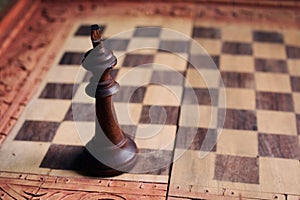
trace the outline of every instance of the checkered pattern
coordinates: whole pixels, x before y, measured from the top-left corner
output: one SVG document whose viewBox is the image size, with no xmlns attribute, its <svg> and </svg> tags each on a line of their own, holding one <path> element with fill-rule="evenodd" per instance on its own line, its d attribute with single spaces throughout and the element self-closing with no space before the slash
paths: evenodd
<svg viewBox="0 0 300 200">
<path fill-rule="evenodd" d="M 187 39 L 177 38 L 170 35 L 158 24 L 156 28 L 137 29 L 132 32 L 105 41 L 105 45 L 112 50 L 118 58 L 118 63 L 111 73 L 121 85 L 120 92 L 113 97 L 118 119 L 123 131 L 134 138 L 141 152 L 149 152 L 149 156 L 140 156 L 134 171 L 145 171 L 149 165 L 156 170 L 139 175 L 139 180 L 168 181 L 158 177 L 168 177 L 170 168 L 168 164 L 174 155 L 181 155 L 184 149 L 189 149 L 172 165 L 170 194 L 180 188 L 190 186 L 211 188 L 220 187 L 246 190 L 300 194 L 299 190 L 284 186 L 290 184 L 299 186 L 300 131 L 300 50 L 299 33 L 280 30 L 249 29 L 248 27 L 207 25 L 195 24 L 190 35 L 207 51 L 220 71 L 223 83 L 226 88 L 226 96 L 220 95 L 220 80 L 215 78 L 219 70 L 210 67 L 209 58 L 197 50 L 196 45 Z M 24 163 L 22 167 L 0 164 L 0 169 L 7 171 L 22 171 L 58 175 L 71 173 L 79 168 L 76 164 L 76 156 L 94 133 L 94 100 L 85 94 L 84 89 L 91 76 L 88 72 L 77 74 L 83 54 L 89 48 L 89 25 L 78 25 L 54 67 L 50 71 L 37 96 L 28 107 L 14 132 L 0 150 L 0 156 L 11 154 L 11 161 Z M 196 127 L 193 118 L 189 114 L 196 112 L 201 113 Z M 226 115 L 223 130 L 218 123 L 225 111 Z M 73 120 L 74 116 L 78 130 L 86 130 L 85 134 L 80 133 L 79 139 Z M 111 25 L 103 25 L 104 34 L 110 30 Z M 76 41 L 83 45 L 72 49 Z M 162 169 L 155 169 L 162 163 L 167 163 Z M 163 149 L 156 155 L 149 151 Z M 189 57 L 190 63 L 178 55 Z M 73 116 L 72 109 L 81 114 Z M 273 181 L 274 176 L 278 176 L 279 182 Z M 153 47 L 148 49 L 138 49 L 145 46 Z M 201 67 L 201 75 L 195 68 Z M 219 104 L 226 99 L 227 105 Z M 145 27 L 142 23 L 135 27 Z M 71 103 L 73 93 L 73 108 Z"/>
<path fill-rule="evenodd" d="M 176 193 L 177 188 L 184 187 L 187 183 L 200 188 L 215 187 L 216 183 L 220 184 L 219 187 L 235 189 L 246 188 L 253 190 L 253 184 L 257 186 L 258 190 L 275 192 L 286 191 L 286 185 L 299 184 L 294 177 L 299 177 L 299 167 L 297 163 L 300 157 L 299 134 L 299 113 L 297 109 L 299 102 L 299 90 L 297 90 L 299 74 L 296 69 L 300 70 L 299 65 L 299 45 L 295 46 L 288 33 L 283 31 L 255 30 L 240 29 L 244 40 L 239 40 L 239 37 L 235 38 L 235 34 L 228 35 L 225 27 L 219 28 L 198 25 L 193 28 L 193 38 L 205 47 L 208 52 L 212 55 L 220 70 L 223 82 L 226 88 L 226 99 L 227 105 L 225 123 L 218 139 L 214 130 L 209 133 L 214 133 L 209 142 L 217 142 L 211 151 L 216 152 L 201 159 L 201 153 L 193 151 L 182 157 L 174 164 L 171 177 L 174 188 L 172 192 Z M 199 90 L 201 84 L 195 81 L 192 85 L 195 92 L 200 94 L 197 102 L 205 102 L 209 100 L 203 91 Z M 186 147 L 182 141 L 189 140 L 188 131 L 184 130 L 177 135 L 177 148 Z M 198 177 L 204 180 L 200 182 L 189 175 L 185 177 L 177 174 L 176 171 L 189 171 L 193 175 L 197 173 L 196 169 L 204 169 Z M 192 144 L 188 149 L 199 150 L 199 146 L 195 145 L 203 142 L 204 132 L 198 140 L 198 133 L 203 131 L 201 125 Z M 187 79 L 192 79 L 193 73 L 187 69 Z M 254 192 L 249 196 L 260 197 L 259 192 Z M 189 167 L 186 163 L 195 163 L 199 163 Z M 288 168 L 293 171 L 283 173 Z M 295 189 L 293 191 L 299 194 L 299 190 Z M 246 41 L 247 35 L 252 36 Z M 276 183 L 275 179 L 280 181 Z"/>
</svg>

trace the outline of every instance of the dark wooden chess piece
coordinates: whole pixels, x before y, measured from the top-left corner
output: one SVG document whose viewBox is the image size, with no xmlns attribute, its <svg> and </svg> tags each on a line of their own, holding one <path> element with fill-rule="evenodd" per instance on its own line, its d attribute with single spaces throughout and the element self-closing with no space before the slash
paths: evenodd
<svg viewBox="0 0 300 200">
<path fill-rule="evenodd" d="M 105 48 L 102 40 L 100 27 L 97 25 L 91 25 L 91 38 L 94 48 L 87 52 L 84 59 L 83 58 L 82 66 L 93 74 L 93 75 L 86 89 L 86 93 L 90 96 L 96 99 L 95 105 L 96 113 L 96 119 L 95 136 L 86 144 L 83 162 L 83 169 L 93 175 L 105 177 L 110 176 L 114 176 L 130 170 L 135 165 L 138 150 L 136 144 L 125 134 L 123 132 L 119 126 L 116 116 L 112 100 L 112 96 L 118 92 L 119 84 L 110 76 L 111 69 L 116 65 L 117 60 L 111 51 Z"/>
</svg>

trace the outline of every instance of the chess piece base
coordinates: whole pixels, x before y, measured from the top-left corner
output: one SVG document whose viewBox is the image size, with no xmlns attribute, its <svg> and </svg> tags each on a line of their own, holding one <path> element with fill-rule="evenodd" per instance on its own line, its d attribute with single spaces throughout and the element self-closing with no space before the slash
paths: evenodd
<svg viewBox="0 0 300 200">
<path fill-rule="evenodd" d="M 105 153 L 105 157 L 102 159 L 109 158 L 114 161 L 112 162 L 110 167 L 102 163 L 101 158 L 98 160 L 91 154 L 87 148 L 85 148 L 81 157 L 81 169 L 84 174 L 91 176 L 103 177 L 107 177 L 116 176 L 130 171 L 136 163 L 138 150 L 136 144 L 130 138 L 126 137 L 127 141 L 124 145 L 112 151 L 109 147 L 106 151 L 100 150 Z"/>
</svg>

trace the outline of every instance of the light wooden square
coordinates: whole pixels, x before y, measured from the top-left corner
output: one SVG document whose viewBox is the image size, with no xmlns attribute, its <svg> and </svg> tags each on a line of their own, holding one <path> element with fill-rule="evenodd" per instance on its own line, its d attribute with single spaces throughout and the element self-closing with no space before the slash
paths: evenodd
<svg viewBox="0 0 300 200">
<path fill-rule="evenodd" d="M 294 92 L 293 95 L 294 109 L 296 113 L 300 114 L 300 93 L 296 92 Z"/>
<path fill-rule="evenodd" d="M 186 37 L 190 36 L 192 32 L 192 30 L 193 22 L 187 18 L 182 18 L 166 17 L 162 18 L 160 17 L 156 17 L 161 21 L 161 25 L 165 28 L 169 29 L 173 31 L 178 31 L 178 32 Z M 153 21 L 151 20 L 145 20 L 148 21 Z"/>
<path fill-rule="evenodd" d="M 226 41 L 241 42 L 251 42 L 252 40 L 252 32 L 251 28 L 244 26 L 228 25 L 222 27 L 222 40 Z"/>
<path fill-rule="evenodd" d="M 254 72 L 254 60 L 252 56 L 248 56 L 228 55 L 221 55 L 220 58 L 220 69 L 223 71 L 242 72 Z"/>
<path fill-rule="evenodd" d="M 89 103 L 94 104 L 95 102 L 95 98 L 93 98 L 87 95 L 87 94 L 85 90 L 88 84 L 87 82 L 85 83 L 80 84 L 74 96 L 73 97 L 73 102 L 80 103 Z"/>
<path fill-rule="evenodd" d="M 213 129 L 217 127 L 218 123 L 218 109 L 215 107 L 211 106 L 207 106 L 201 105 L 202 106 L 196 105 L 182 105 L 181 108 L 180 118 L 179 125 L 181 126 L 190 127 L 194 127 L 211 128 Z"/>
<path fill-rule="evenodd" d="M 138 127 L 135 137 L 135 141 L 137 145 L 139 148 L 154 149 L 158 150 L 160 149 L 169 150 L 173 150 L 174 146 L 176 131 L 176 126 L 171 125 L 157 124 L 140 124 Z"/>
<path fill-rule="evenodd" d="M 78 145 L 81 146 L 86 144 L 95 134 L 95 123 L 93 122 L 81 122 L 65 121 L 60 124 L 60 125 L 54 137 L 52 142 L 56 144 L 74 145 Z"/>
<path fill-rule="evenodd" d="M 291 75 L 296 76 L 300 76 L 300 59 L 288 59 L 287 62 L 289 73 Z"/>
<path fill-rule="evenodd" d="M 84 73 L 78 73 L 80 72 L 78 66 L 77 67 L 73 66 L 63 66 L 65 67 L 59 66 L 55 66 L 51 68 L 46 77 L 46 78 L 48 82 L 59 83 L 80 83 L 82 80 L 84 76 Z"/>
<path fill-rule="evenodd" d="M 140 116 L 142 109 L 142 104 L 130 103 L 123 103 L 115 102 L 114 104 L 115 110 L 117 117 L 119 123 L 123 125 L 133 125 L 138 124 L 140 117 Z"/>
<path fill-rule="evenodd" d="M 186 186 L 191 186 L 189 185 L 204 187 L 217 187 L 217 181 L 213 181 L 214 173 L 215 158 L 215 154 L 211 153 L 206 154 L 204 157 L 200 157 L 200 151 L 184 150 L 176 149 L 175 154 L 175 158 L 179 158 L 173 162 L 173 167 L 171 177 L 171 181 L 170 185 L 174 188 L 178 187 L 182 189 Z M 170 195 L 171 194 L 176 191 L 170 191 Z M 189 173 L 181 173 L 185 171 Z M 188 163 L 194 163 L 192 164 L 186 164 Z"/>
<path fill-rule="evenodd" d="M 179 121 L 179 126 L 190 127 L 198 127 L 200 122 L 200 110 L 199 105 L 182 105 L 181 108 L 180 116 Z"/>
<path fill-rule="evenodd" d="M 152 70 L 149 66 L 149 68 L 145 67 L 141 67 L 129 68 L 124 67 L 120 69 L 117 75 L 116 80 L 120 85 L 125 86 L 140 86 L 147 85 L 150 81 Z"/>
<path fill-rule="evenodd" d="M 294 113 L 283 112 L 271 111 L 267 111 L 257 110 L 257 117 L 258 131 L 262 133 L 282 134 L 287 135 L 297 135 L 296 121 Z"/>
<path fill-rule="evenodd" d="M 300 186 L 300 181 L 299 183 L 300 178 L 299 161 L 297 160 L 286 159 L 274 158 L 268 158 L 260 157 L 260 183 L 262 191 L 268 191 L 277 193 L 277 192 L 281 191 L 288 194 L 298 194 Z"/>
<path fill-rule="evenodd" d="M 154 63 L 156 63 L 159 65 L 154 65 L 154 69 L 157 70 L 161 69 L 162 70 L 167 70 L 168 67 L 177 71 L 183 71 L 186 69 L 187 65 L 187 59 L 185 59 L 175 54 L 167 53 L 157 53 L 154 58 Z M 160 65 L 164 65 L 166 67 L 160 67 Z M 187 58 L 187 56 L 184 57 Z"/>
<path fill-rule="evenodd" d="M 261 72 L 257 72 L 256 74 L 255 72 L 255 77 L 256 89 L 259 91 L 277 92 L 281 92 L 290 93 L 291 91 L 291 86 L 290 79 L 289 75 L 285 74 L 265 73 Z"/>
<path fill-rule="evenodd" d="M 217 70 L 213 70 L 203 69 L 199 70 L 191 68 L 187 70 L 186 81 L 185 87 L 186 86 L 190 87 L 209 88 L 218 88 L 219 86 L 220 77 L 221 77 L 218 71 Z"/>
<path fill-rule="evenodd" d="M 222 131 L 219 138 L 217 142 L 217 153 L 220 154 L 230 155 L 256 157 L 258 154 L 258 147 L 257 132 L 252 131 L 236 130 L 222 129 Z"/>
<path fill-rule="evenodd" d="M 182 92 L 183 88 L 179 86 L 175 86 L 157 85 L 151 85 L 147 87 L 147 88 L 143 103 L 147 105 L 161 105 L 172 106 L 176 106 L 180 105 L 181 101 Z"/>
<path fill-rule="evenodd" d="M 295 46 L 295 45 L 300 46 L 300 31 L 298 30 L 285 30 L 287 31 L 283 31 L 284 36 L 284 40 L 285 44 Z"/>
<path fill-rule="evenodd" d="M 225 95 L 220 95 L 220 97 L 219 101 L 224 101 L 223 97 L 225 97 L 227 109 L 228 108 L 238 109 L 255 110 L 255 91 L 253 90 L 244 89 L 230 88 L 226 88 L 225 91 Z"/>
<path fill-rule="evenodd" d="M 75 36 L 77 37 L 72 37 L 68 38 L 68 39 L 65 44 L 65 51 L 78 52 L 86 52 L 91 49 L 93 48 L 90 37 L 82 36 Z"/>
<path fill-rule="evenodd" d="M 26 119 L 30 120 L 51 121 L 55 121 L 59 122 L 63 120 L 71 104 L 71 101 L 67 100 L 46 99 L 36 99 L 31 102 L 26 109 L 24 113 L 26 118 Z"/>
<path fill-rule="evenodd" d="M 148 49 L 149 47 L 150 51 L 152 49 L 158 49 L 159 45 L 159 39 L 155 38 L 134 38 L 132 39 L 131 39 L 128 45 L 127 50 L 128 52 L 137 50 L 142 49 Z"/>
<path fill-rule="evenodd" d="M 282 44 L 263 43 L 261 43 L 255 42 L 254 44 L 253 42 L 253 55 L 258 58 L 262 58 L 277 59 L 286 59 L 286 55 L 285 46 Z"/>
<path fill-rule="evenodd" d="M 41 142 L 23 141 L 14 141 L 10 143 L 6 143 L 1 146 L 0 155 L 1 162 L 0 163 L 0 171 L 25 172 L 25 173 L 34 172 L 40 174 L 48 174 L 51 169 L 38 168 L 50 145 L 50 143 Z"/>
<path fill-rule="evenodd" d="M 193 42 L 191 45 L 191 54 L 195 54 L 200 53 L 203 51 L 199 52 L 199 45 L 203 48 L 204 48 L 206 52 L 210 55 L 219 55 L 221 52 L 222 41 L 221 40 L 207 39 L 195 39 L 196 43 Z"/>
</svg>

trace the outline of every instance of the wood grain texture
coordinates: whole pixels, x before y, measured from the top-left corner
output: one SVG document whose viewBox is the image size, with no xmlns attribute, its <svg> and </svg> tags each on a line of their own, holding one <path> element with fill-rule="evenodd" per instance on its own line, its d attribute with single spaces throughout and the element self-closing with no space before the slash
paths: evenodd
<svg viewBox="0 0 300 200">
<path fill-rule="evenodd" d="M 259 155 L 262 156 L 272 157 L 285 158 L 296 159 L 300 159 L 300 149 L 299 144 L 298 137 L 293 135 L 289 136 L 283 135 L 279 135 L 265 134 L 262 133 L 258 135 L 259 149 Z"/>
<path fill-rule="evenodd" d="M 280 60 L 268 59 L 256 58 L 254 62 L 255 62 L 255 67 L 256 71 L 267 72 L 273 72 L 284 73 L 288 73 L 287 64 L 285 60 Z"/>
<path fill-rule="evenodd" d="M 252 130 L 257 130 L 257 122 L 255 112 L 250 110 L 243 110 L 227 109 L 226 112 L 226 116 L 224 124 L 224 128 L 233 129 Z"/>
<path fill-rule="evenodd" d="M 300 48 L 295 46 L 287 46 L 286 48 L 287 56 L 288 58 L 293 59 L 299 59 L 300 57 Z"/>
<path fill-rule="evenodd" d="M 249 73 L 230 72 L 229 72 L 222 72 L 221 74 L 225 87 L 234 88 L 250 88 L 250 89 L 255 87 L 255 83 L 253 74 Z"/>
<path fill-rule="evenodd" d="M 209 28 L 200 27 L 197 27 L 193 28 L 193 30 L 192 37 L 197 38 L 204 38 L 217 39 L 221 38 L 221 33 L 219 29 L 213 28 L 207 27 Z"/>
<path fill-rule="evenodd" d="M 59 127 L 59 123 L 57 122 L 47 122 L 35 121 L 31 121 L 29 120 L 24 123 L 19 132 L 15 138 L 15 140 L 32 141 L 52 141 L 53 137 L 54 137 L 58 127 Z"/>
<path fill-rule="evenodd" d="M 256 92 L 256 108 L 259 109 L 271 110 L 284 111 L 293 111 L 294 109 L 293 101 L 292 99 L 292 95 L 287 93 L 282 93 L 264 92 Z"/>
<path fill-rule="evenodd" d="M 291 82 L 292 90 L 296 92 L 300 92 L 300 77 L 291 77 Z M 299 52 L 300 54 L 300 51 Z"/>
<path fill-rule="evenodd" d="M 153 63 L 153 59 L 154 59 L 153 55 L 134 54 L 128 54 L 128 56 L 127 54 L 123 63 L 123 66 L 126 67 L 126 66 L 131 67 L 138 67 L 140 65 L 151 63 Z"/>
<path fill-rule="evenodd" d="M 241 55 L 252 55 L 253 52 L 251 44 L 247 43 L 229 42 L 224 42 L 222 48 L 222 53 L 226 54 Z"/>
<path fill-rule="evenodd" d="M 216 130 L 212 129 L 207 130 L 203 128 L 199 128 L 196 130 L 193 128 L 184 127 L 180 127 L 177 133 L 176 149 L 177 148 L 186 149 L 197 150 L 215 152 L 216 150 L 217 134 Z"/>
<path fill-rule="evenodd" d="M 244 157 L 237 156 L 221 155 L 217 155 L 216 158 L 216 163 L 215 168 L 214 179 L 219 180 L 234 182 L 238 182 L 254 184 L 258 184 L 259 182 L 259 163 L 257 159 L 258 158 Z"/>
<path fill-rule="evenodd" d="M 254 31 L 253 33 L 253 37 L 254 41 L 261 42 L 266 42 L 279 43 L 283 43 L 283 37 L 281 33 L 275 32 L 259 31 Z"/>
<path fill-rule="evenodd" d="M 143 106 L 142 113 L 139 122 L 142 123 L 151 124 L 149 123 L 158 124 L 170 124 L 175 125 L 176 123 L 177 125 L 179 108 L 174 106 L 151 106 L 145 105 L 147 106 Z"/>
</svg>

